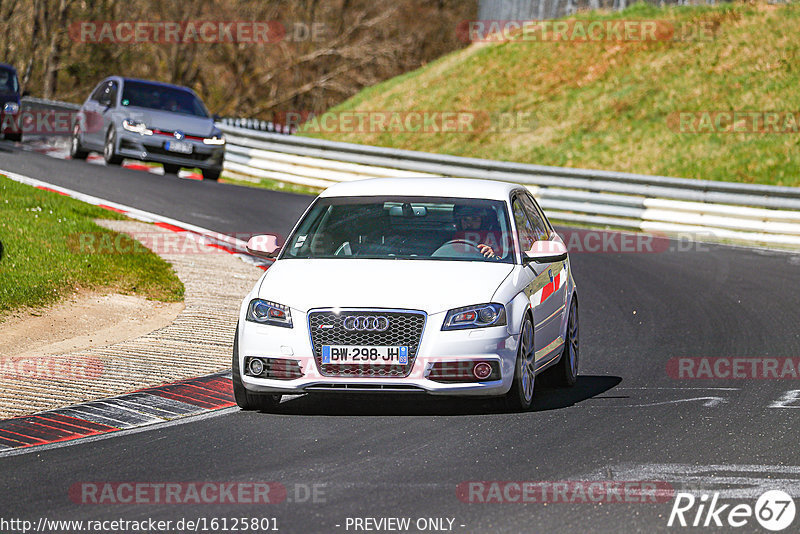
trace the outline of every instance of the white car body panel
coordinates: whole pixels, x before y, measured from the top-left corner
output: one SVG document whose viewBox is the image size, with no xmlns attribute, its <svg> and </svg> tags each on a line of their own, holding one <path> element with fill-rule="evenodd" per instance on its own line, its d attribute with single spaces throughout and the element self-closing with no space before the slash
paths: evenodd
<svg viewBox="0 0 800 534">
<path fill-rule="evenodd" d="M 288 259 L 276 262 L 267 272 L 258 292 L 258 298 L 284 303 L 294 309 L 306 311 L 312 308 L 325 308 L 338 306 L 415 309 L 436 313 L 460 306 L 465 302 L 478 304 L 490 301 L 495 289 L 512 271 L 513 265 L 499 263 L 432 261 L 412 261 L 373 259 L 356 260 L 326 259 Z"/>
</svg>

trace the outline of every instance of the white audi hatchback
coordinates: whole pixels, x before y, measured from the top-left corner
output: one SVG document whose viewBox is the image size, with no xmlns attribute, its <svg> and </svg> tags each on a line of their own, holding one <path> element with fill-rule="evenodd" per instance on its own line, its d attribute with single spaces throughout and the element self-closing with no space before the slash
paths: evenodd
<svg viewBox="0 0 800 534">
<path fill-rule="evenodd" d="M 280 250 L 273 236 L 254 236 L 247 245 L 251 254 L 277 258 L 242 302 L 234 345 L 232 376 L 236 402 L 241 408 L 265 410 L 277 405 L 282 395 L 316 392 L 417 392 L 440 395 L 505 396 L 511 407 L 524 411 L 532 405 L 535 377 L 545 371 L 558 383 L 568 386 L 575 384 L 579 358 L 578 301 L 566 247 L 530 193 L 520 185 L 495 181 L 440 178 L 368 179 L 334 185 L 314 199 Z"/>
</svg>

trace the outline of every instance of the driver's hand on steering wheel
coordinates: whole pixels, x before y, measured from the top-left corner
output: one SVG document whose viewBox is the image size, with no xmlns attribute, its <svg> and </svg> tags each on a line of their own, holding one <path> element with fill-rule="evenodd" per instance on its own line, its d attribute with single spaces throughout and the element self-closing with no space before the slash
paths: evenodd
<svg viewBox="0 0 800 534">
<path fill-rule="evenodd" d="M 490 246 L 484 244 L 481 244 L 477 245 L 478 250 L 485 256 L 483 257 L 491 258 L 495 257 L 493 250 Z"/>
</svg>

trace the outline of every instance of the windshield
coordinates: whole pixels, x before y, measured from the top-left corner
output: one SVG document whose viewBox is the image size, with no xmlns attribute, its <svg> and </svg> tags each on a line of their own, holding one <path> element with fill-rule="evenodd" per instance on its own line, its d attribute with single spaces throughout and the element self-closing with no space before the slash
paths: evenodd
<svg viewBox="0 0 800 534">
<path fill-rule="evenodd" d="M 126 81 L 124 85 L 121 103 L 122 107 L 134 106 L 201 117 L 208 117 L 208 112 L 200 100 L 192 93 L 186 90 L 143 82 L 131 81 Z"/>
<path fill-rule="evenodd" d="M 11 93 L 15 94 L 19 92 L 19 86 L 17 77 L 15 72 L 9 69 L 0 67 L 0 93 Z"/>
<path fill-rule="evenodd" d="M 350 197 L 350 198 L 319 198 L 289 239 L 280 258 L 328 258 L 347 259 L 354 258 L 447 260 L 513 263 L 514 259 L 509 222 L 504 201 L 430 197 Z"/>
</svg>

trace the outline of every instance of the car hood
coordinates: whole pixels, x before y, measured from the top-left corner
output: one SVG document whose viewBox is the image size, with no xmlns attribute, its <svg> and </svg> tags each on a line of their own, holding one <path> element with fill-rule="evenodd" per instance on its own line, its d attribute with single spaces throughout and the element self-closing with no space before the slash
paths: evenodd
<svg viewBox="0 0 800 534">
<path fill-rule="evenodd" d="M 180 130 L 186 134 L 204 137 L 209 137 L 214 133 L 215 129 L 213 118 L 206 118 L 171 112 L 161 111 L 131 106 L 122 108 L 121 114 L 125 117 L 143 121 L 150 129 L 154 128 L 169 131 L 173 131 Z"/>
<path fill-rule="evenodd" d="M 259 289 L 258 296 L 305 312 L 313 308 L 340 307 L 371 307 L 424 310 L 429 314 L 445 311 L 461 306 L 489 302 L 498 287 L 514 268 L 512 264 L 466 261 L 317 259 L 313 260 L 286 259 L 275 262 L 268 270 Z"/>
</svg>

